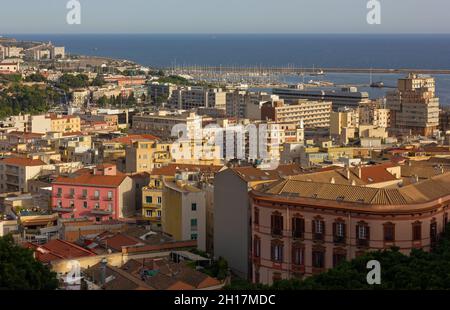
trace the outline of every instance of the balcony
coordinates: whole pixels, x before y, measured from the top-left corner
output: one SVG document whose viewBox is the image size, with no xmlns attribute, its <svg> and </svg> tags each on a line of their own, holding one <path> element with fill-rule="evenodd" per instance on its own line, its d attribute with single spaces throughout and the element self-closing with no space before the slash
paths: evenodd
<svg viewBox="0 0 450 310">
<path fill-rule="evenodd" d="M 314 233 L 313 236 L 313 240 L 316 241 L 324 241 L 324 234 L 322 233 Z"/>
<path fill-rule="evenodd" d="M 78 199 L 83 200 L 87 200 L 88 198 L 88 196 L 86 195 L 80 195 L 79 194 Z"/>
<path fill-rule="evenodd" d="M 91 210 L 91 214 L 96 215 L 112 215 L 112 210 L 110 210 L 98 209 L 96 208 Z"/>
<path fill-rule="evenodd" d="M 358 247 L 368 247 L 369 245 L 369 240 L 365 239 L 357 239 L 356 242 Z"/>
<path fill-rule="evenodd" d="M 333 236 L 333 242 L 336 244 L 340 244 L 342 245 L 346 243 L 346 238 L 342 236 L 335 236 L 337 235 Z"/>
<path fill-rule="evenodd" d="M 113 201 L 113 197 L 103 197 L 103 201 L 111 201 L 109 202 Z"/>
<path fill-rule="evenodd" d="M 271 230 L 271 232 L 272 236 L 277 237 L 282 237 L 283 235 L 283 230 L 279 228 L 275 227 L 274 226 Z"/>
<path fill-rule="evenodd" d="M 90 196 L 91 200 L 95 200 L 96 201 L 100 200 L 100 197 L 98 196 L 91 196 L 91 198 Z"/>
<path fill-rule="evenodd" d="M 54 206 L 56 207 L 53 207 L 53 211 L 65 213 L 72 213 L 75 209 L 76 208 L 58 206 Z"/>
</svg>

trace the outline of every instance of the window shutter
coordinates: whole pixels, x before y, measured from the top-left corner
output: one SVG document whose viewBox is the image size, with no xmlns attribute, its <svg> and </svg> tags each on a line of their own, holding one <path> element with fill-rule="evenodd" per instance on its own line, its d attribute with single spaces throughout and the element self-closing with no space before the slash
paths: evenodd
<svg viewBox="0 0 450 310">
<path fill-rule="evenodd" d="M 337 224 L 335 221 L 333 224 L 333 236 L 337 236 Z"/>
<path fill-rule="evenodd" d="M 359 240 L 359 225 L 356 225 L 356 239 Z"/>
<path fill-rule="evenodd" d="M 344 223 L 342 224 L 343 230 L 343 237 L 346 238 L 346 224 Z"/>
<path fill-rule="evenodd" d="M 299 222 L 300 227 L 299 228 L 300 232 L 303 234 L 305 230 L 305 221 L 302 217 Z"/>
<path fill-rule="evenodd" d="M 316 232 L 316 220 L 313 220 L 312 223 L 312 231 L 314 235 Z"/>
<path fill-rule="evenodd" d="M 325 221 L 321 221 L 322 225 L 322 235 L 325 236 L 326 234 L 326 232 Z"/>
<path fill-rule="evenodd" d="M 367 241 L 370 241 L 370 228 L 371 227 L 367 226 L 367 237 L 366 235 L 367 239 L 366 237 Z"/>
</svg>

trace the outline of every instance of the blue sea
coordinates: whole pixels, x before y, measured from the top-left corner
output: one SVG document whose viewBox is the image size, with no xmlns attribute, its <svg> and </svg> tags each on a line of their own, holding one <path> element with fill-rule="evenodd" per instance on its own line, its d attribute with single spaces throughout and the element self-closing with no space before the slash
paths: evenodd
<svg viewBox="0 0 450 310">
<path fill-rule="evenodd" d="M 21 40 L 50 41 L 57 45 L 65 45 L 68 53 L 117 58 L 131 60 L 147 66 L 160 67 L 169 67 L 175 65 L 196 65 L 275 66 L 359 68 L 373 68 L 450 69 L 450 35 L 441 34 L 431 35 L 384 35 L 278 34 L 146 34 L 78 34 L 62 35 L 56 34 L 9 35 Z M 324 79 L 340 84 L 368 84 L 369 74 L 329 74 Z M 437 92 L 443 104 L 450 104 L 450 75 L 437 75 Z M 395 85 L 398 75 L 390 74 L 377 75 L 373 74 L 373 81 L 382 81 L 387 85 Z M 385 90 L 367 89 L 372 97 L 382 96 Z"/>
</svg>

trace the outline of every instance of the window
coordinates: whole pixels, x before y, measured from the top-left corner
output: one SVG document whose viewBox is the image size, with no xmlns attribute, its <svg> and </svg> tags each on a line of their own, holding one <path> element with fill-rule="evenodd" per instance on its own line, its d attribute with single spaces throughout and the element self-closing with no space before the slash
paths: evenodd
<svg viewBox="0 0 450 310">
<path fill-rule="evenodd" d="M 113 208 L 112 207 L 112 203 L 108 203 L 108 211 L 111 212 Z"/>
<path fill-rule="evenodd" d="M 57 188 L 57 196 L 60 197 L 61 197 L 62 193 L 62 188 Z"/>
<path fill-rule="evenodd" d="M 333 224 L 333 239 L 334 243 L 345 243 L 346 235 L 346 224 L 342 220 L 338 220 L 334 223 Z"/>
<path fill-rule="evenodd" d="M 367 224 L 363 222 L 360 222 L 356 227 L 356 233 L 357 245 L 360 246 L 368 246 L 369 242 L 369 228 Z"/>
<path fill-rule="evenodd" d="M 86 209 L 88 208 L 88 204 L 85 200 L 83 203 L 83 208 Z"/>
<path fill-rule="evenodd" d="M 74 197 L 75 193 L 75 189 L 71 188 L 69 193 L 70 197 Z"/>
<path fill-rule="evenodd" d="M 324 268 L 325 264 L 325 252 L 322 250 L 313 250 L 312 255 L 312 259 L 313 267 L 316 268 Z"/>
<path fill-rule="evenodd" d="M 254 210 L 254 223 L 255 225 L 259 225 L 259 210 L 260 209 L 256 208 Z"/>
<path fill-rule="evenodd" d="M 197 211 L 197 204 L 196 203 L 192 203 L 191 206 L 191 210 L 193 211 Z"/>
<path fill-rule="evenodd" d="M 412 228 L 412 237 L 413 241 L 421 241 L 422 237 L 422 227 L 421 222 L 414 222 Z"/>
<path fill-rule="evenodd" d="M 255 236 L 254 239 L 254 250 L 253 248 L 254 254 L 253 252 L 254 256 L 255 257 L 259 258 L 260 256 L 260 250 L 261 242 L 259 237 Z"/>
<path fill-rule="evenodd" d="M 148 217 L 152 217 L 153 215 L 153 214 L 152 210 L 146 210 L 146 216 Z"/>
<path fill-rule="evenodd" d="M 99 209 L 100 208 L 99 203 L 95 203 L 95 209 Z"/>
<path fill-rule="evenodd" d="M 191 219 L 191 229 L 193 230 L 197 229 L 197 219 Z"/>
<path fill-rule="evenodd" d="M 317 241 L 324 240 L 325 230 L 325 222 L 320 218 L 318 218 L 312 221 L 312 223 L 313 239 Z"/>
<path fill-rule="evenodd" d="M 282 280 L 282 277 L 281 273 L 277 272 L 274 272 L 272 277 L 272 281 L 275 283 L 276 282 L 278 282 Z"/>
<path fill-rule="evenodd" d="M 304 247 L 300 245 L 295 245 L 295 243 L 292 247 L 292 264 L 297 265 L 297 266 L 304 265 Z"/>
<path fill-rule="evenodd" d="M 86 198 L 88 194 L 87 195 L 87 191 L 88 190 L 84 189 L 82 191 L 82 197 L 85 198 Z"/>
<path fill-rule="evenodd" d="M 391 223 L 388 223 L 384 224 L 384 241 L 387 242 L 393 242 L 395 239 L 395 224 Z"/>
<path fill-rule="evenodd" d="M 342 251 L 338 251 L 334 253 L 333 254 L 333 267 L 336 267 L 341 263 L 346 260 L 346 253 Z"/>
<path fill-rule="evenodd" d="M 146 202 L 147 204 L 151 204 L 152 202 L 152 196 L 146 196 Z"/>
<path fill-rule="evenodd" d="M 60 200 L 57 201 L 57 206 L 60 208 L 62 208 L 62 201 Z"/>
<path fill-rule="evenodd" d="M 70 201 L 70 208 L 74 208 L 75 206 L 75 205 L 74 201 Z"/>
<path fill-rule="evenodd" d="M 296 239 L 303 239 L 304 237 L 305 226 L 304 223 L 304 219 L 299 217 L 294 217 L 292 220 L 292 237 Z"/>
<path fill-rule="evenodd" d="M 158 196 L 160 197 L 157 197 L 157 203 L 160 204 L 162 203 L 162 197 Z"/>
<path fill-rule="evenodd" d="M 271 216 L 271 229 L 272 235 L 278 236 L 282 236 L 283 232 L 283 218 L 280 213 L 276 212 Z"/>
<path fill-rule="evenodd" d="M 94 193 L 94 198 L 97 199 L 99 198 L 100 194 L 98 190 L 97 189 Z"/>
<path fill-rule="evenodd" d="M 161 217 L 162 214 L 160 210 L 157 211 L 157 216 L 160 217 Z"/>
<path fill-rule="evenodd" d="M 112 191 L 108 191 L 107 195 L 107 199 L 110 200 L 112 200 L 113 196 L 113 192 Z"/>
<path fill-rule="evenodd" d="M 438 241 L 437 224 L 434 220 L 430 225 L 430 236 L 431 242 L 433 245 Z"/>
<path fill-rule="evenodd" d="M 271 259 L 273 262 L 282 263 L 283 259 L 283 243 L 280 241 L 273 241 L 271 245 Z"/>
<path fill-rule="evenodd" d="M 191 240 L 197 240 L 198 237 L 196 233 L 192 233 L 194 234 L 191 234 Z"/>
</svg>

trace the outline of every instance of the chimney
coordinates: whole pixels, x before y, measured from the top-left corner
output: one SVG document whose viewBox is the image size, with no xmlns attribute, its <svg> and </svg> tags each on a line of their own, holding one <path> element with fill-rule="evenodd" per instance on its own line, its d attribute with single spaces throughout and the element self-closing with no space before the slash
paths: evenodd
<svg viewBox="0 0 450 310">
<path fill-rule="evenodd" d="M 345 176 L 347 180 L 350 180 L 350 171 L 348 166 L 346 164 L 345 169 Z"/>
<path fill-rule="evenodd" d="M 362 179 L 362 167 L 360 164 L 357 169 L 358 177 L 360 179 Z"/>
<path fill-rule="evenodd" d="M 330 181 L 331 184 L 335 184 L 335 179 L 333 176 Z"/>
<path fill-rule="evenodd" d="M 100 284 L 103 285 L 106 283 L 106 273 L 107 259 L 105 258 L 104 257 L 101 261 L 100 272 Z"/>
</svg>

